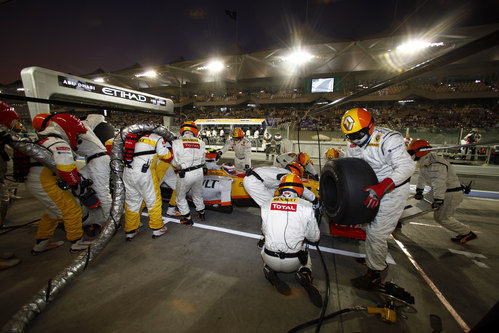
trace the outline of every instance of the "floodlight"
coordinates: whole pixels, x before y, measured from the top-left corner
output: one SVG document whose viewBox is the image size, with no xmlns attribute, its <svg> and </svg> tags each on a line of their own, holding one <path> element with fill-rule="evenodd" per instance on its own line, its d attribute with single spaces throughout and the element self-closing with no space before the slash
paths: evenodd
<svg viewBox="0 0 499 333">
<path fill-rule="evenodd" d="M 415 40 L 410 40 L 397 46 L 396 50 L 399 52 L 404 53 L 415 53 L 429 47 L 435 47 L 442 46 L 445 44 L 442 42 L 431 42 L 426 40 L 420 39 L 413 39 Z"/>
<path fill-rule="evenodd" d="M 157 73 L 153 70 L 149 70 L 151 71 L 147 71 L 143 73 L 135 74 L 135 77 L 153 77 L 157 76 Z"/>
<path fill-rule="evenodd" d="M 15 90 L 19 91 L 23 91 L 26 89 L 22 88 L 18 88 Z"/>
<path fill-rule="evenodd" d="M 98 83 L 102 83 L 104 82 L 104 78 L 100 77 L 93 79 L 93 81 Z"/>
<path fill-rule="evenodd" d="M 224 69 L 224 65 L 222 61 L 214 59 L 209 62 L 206 67 L 210 72 L 216 73 L 221 71 Z"/>
<path fill-rule="evenodd" d="M 282 60 L 290 63 L 298 65 L 303 64 L 311 60 L 314 56 L 308 52 L 304 50 L 296 50 L 286 56 L 282 57 Z"/>
</svg>

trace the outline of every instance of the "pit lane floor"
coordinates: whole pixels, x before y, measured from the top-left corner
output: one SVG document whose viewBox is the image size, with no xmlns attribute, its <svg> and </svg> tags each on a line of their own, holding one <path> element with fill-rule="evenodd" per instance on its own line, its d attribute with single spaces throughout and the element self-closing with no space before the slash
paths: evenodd
<svg viewBox="0 0 499 333">
<path fill-rule="evenodd" d="M 132 242 L 125 242 L 122 229 L 118 232 L 99 256 L 28 327 L 31 332 L 87 331 L 108 332 L 114 331 L 131 332 L 284 332 L 301 323 L 318 317 L 321 311 L 311 304 L 305 292 L 291 274 L 281 276 L 292 287 L 292 296 L 280 296 L 263 276 L 261 258 L 254 237 L 259 234 L 260 221 L 258 208 L 238 206 L 231 215 L 208 211 L 208 221 L 189 227 L 169 221 L 167 234 L 154 241 L 147 226 L 147 217 L 142 217 L 145 224 L 140 233 Z M 394 237 L 403 244 L 467 326 L 473 327 L 499 299 L 499 265 L 497 239 L 499 218 L 497 200 L 466 198 L 455 215 L 478 233 L 478 239 L 463 246 L 450 242 L 450 233 L 437 225 L 428 214 L 406 222 L 402 228 L 394 232 Z M 387 324 L 370 314 L 357 312 L 344 315 L 323 324 L 323 332 L 413 332 L 430 331 L 429 314 L 435 314 L 442 318 L 444 332 L 464 331 L 394 241 L 389 240 L 389 251 L 396 264 L 390 266 L 387 279 L 403 287 L 415 297 L 417 313 L 407 315 L 407 319 L 399 318 L 396 324 Z M 32 224 L 0 236 L 0 249 L 13 251 L 24 261 L 17 266 L 0 272 L 0 324 L 5 324 L 8 319 L 54 276 L 76 257 L 68 252 L 69 244 L 35 257 L 29 254 L 37 226 Z M 363 242 L 329 236 L 323 223 L 320 246 L 332 250 L 323 254 L 330 274 L 331 291 L 328 313 L 356 305 L 375 306 L 381 302 L 377 294 L 357 290 L 351 287 L 349 279 L 364 274 L 365 268 L 355 262 L 354 257 L 364 254 Z M 18 225 L 40 218 L 42 207 L 21 188 L 19 194 L 24 198 L 13 203 L 9 211 L 8 225 Z M 313 274 L 320 291 L 325 292 L 324 270 L 316 251 L 312 251 Z M 64 240 L 64 233 L 59 229 L 54 238 Z M 205 224 L 209 229 L 199 227 Z"/>
</svg>

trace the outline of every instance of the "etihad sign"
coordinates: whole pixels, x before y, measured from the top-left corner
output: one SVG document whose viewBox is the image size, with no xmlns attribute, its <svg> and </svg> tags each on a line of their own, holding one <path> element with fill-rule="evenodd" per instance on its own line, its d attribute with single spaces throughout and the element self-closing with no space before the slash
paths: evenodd
<svg viewBox="0 0 499 333">
<path fill-rule="evenodd" d="M 159 106 L 166 106 L 166 100 L 153 98 L 145 95 L 124 90 L 112 87 L 105 86 L 83 81 L 68 77 L 58 76 L 59 85 L 63 87 L 94 93 L 115 97 L 133 101 L 148 103 Z"/>
</svg>

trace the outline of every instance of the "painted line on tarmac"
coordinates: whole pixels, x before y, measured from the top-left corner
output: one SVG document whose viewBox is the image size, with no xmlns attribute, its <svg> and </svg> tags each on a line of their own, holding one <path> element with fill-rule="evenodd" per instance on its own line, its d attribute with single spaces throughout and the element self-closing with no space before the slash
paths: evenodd
<svg viewBox="0 0 499 333">
<path fill-rule="evenodd" d="M 473 263 L 482 268 L 490 269 L 490 267 L 484 263 L 475 259 L 487 259 L 487 257 L 483 255 L 484 254 L 470 252 L 457 250 L 452 249 L 448 249 L 448 251 L 454 254 L 464 255 L 465 256 L 470 259 Z"/>
<path fill-rule="evenodd" d="M 244 232 L 236 230 L 214 226 L 198 223 L 197 222 L 193 224 L 193 227 L 209 230 L 217 231 L 230 234 L 237 235 L 249 238 L 260 239 L 262 235 L 252 233 Z M 320 250 L 324 252 L 342 255 L 357 258 L 364 258 L 365 254 L 331 248 L 319 246 Z M 175 218 L 167 217 L 163 216 L 162 218 L 165 223 L 170 222 L 180 224 L 180 220 Z M 396 265 L 396 263 L 391 255 L 388 253 L 386 260 L 388 264 Z M 142 213 L 141 216 L 148 216 L 148 213 Z M 309 248 L 316 251 L 317 248 L 311 247 Z"/>
<path fill-rule="evenodd" d="M 436 286 L 424 271 L 407 249 L 403 243 L 398 240 L 392 235 L 391 236 L 399 247 L 404 253 L 411 263 L 436 295 L 437 297 L 463 330 L 465 332 L 469 332 L 470 328 L 457 312 L 447 300 L 443 294 Z"/>
<path fill-rule="evenodd" d="M 409 224 L 418 225 L 430 227 L 443 228 L 442 226 L 438 225 L 434 225 L 422 223 L 414 222 L 409 222 Z"/>
<path fill-rule="evenodd" d="M 429 227 L 433 227 L 437 228 L 446 229 L 442 226 L 438 225 L 427 224 L 425 223 L 413 222 L 409 222 L 409 224 L 424 226 Z M 474 231 L 474 233 L 478 233 L 479 234 L 483 232 L 479 231 Z"/>
</svg>

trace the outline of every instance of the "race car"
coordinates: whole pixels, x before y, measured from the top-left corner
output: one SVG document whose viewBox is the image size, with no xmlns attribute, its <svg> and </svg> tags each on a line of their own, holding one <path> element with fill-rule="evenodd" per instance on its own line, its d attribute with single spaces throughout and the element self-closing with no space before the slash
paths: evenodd
<svg viewBox="0 0 499 333">
<path fill-rule="evenodd" d="M 245 172 L 236 169 L 231 163 L 227 163 L 220 165 L 216 164 L 217 153 L 210 149 L 206 154 L 206 164 L 208 169 L 205 174 L 203 184 L 203 198 L 207 209 L 215 210 L 228 213 L 232 212 L 234 206 L 253 206 L 258 207 L 257 205 L 243 187 L 243 180 L 245 176 Z M 309 177 L 303 179 L 303 184 L 319 198 L 319 181 L 314 180 Z M 169 200 L 169 193 L 163 187 L 163 200 Z M 189 194 L 188 192 L 188 200 L 191 200 Z"/>
</svg>

